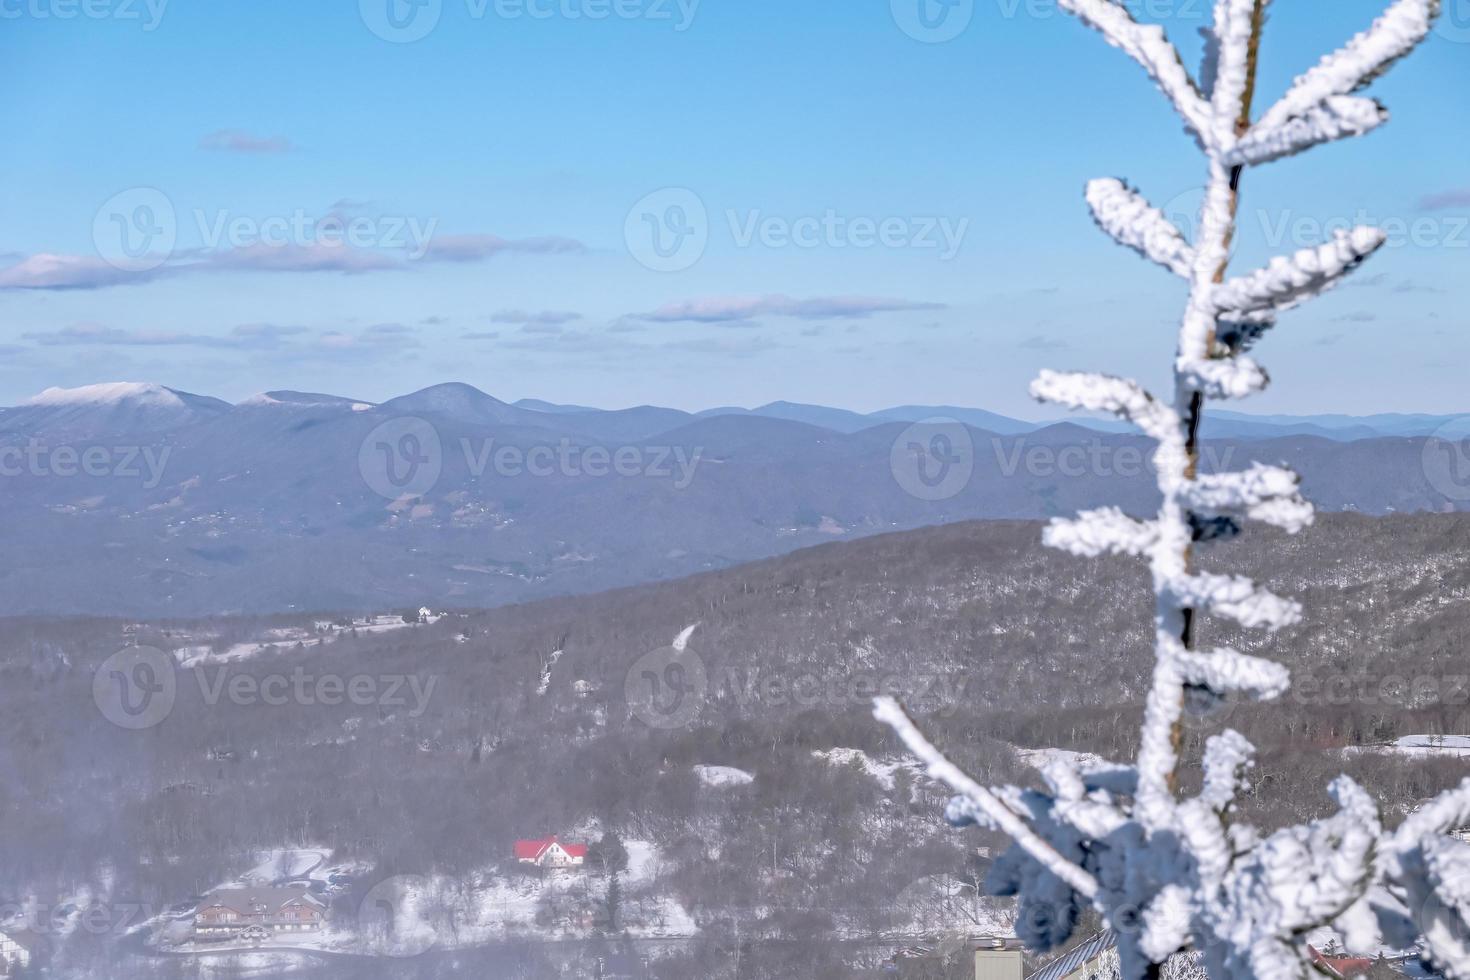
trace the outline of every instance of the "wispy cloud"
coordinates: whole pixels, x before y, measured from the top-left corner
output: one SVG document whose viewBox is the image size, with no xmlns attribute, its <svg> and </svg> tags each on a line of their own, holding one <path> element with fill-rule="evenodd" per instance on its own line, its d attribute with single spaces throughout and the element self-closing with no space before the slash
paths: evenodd
<svg viewBox="0 0 1470 980">
<path fill-rule="evenodd" d="M 1021 341 L 1018 346 L 1022 349 L 1033 350 L 1056 350 L 1065 349 L 1070 346 L 1067 342 L 1057 338 L 1038 334 Z"/>
<path fill-rule="evenodd" d="M 278 244 L 260 242 L 229 248 L 179 250 L 168 256 L 159 255 L 157 267 L 141 271 L 121 268 L 97 256 L 38 253 L 0 270 L 0 290 L 86 290 L 147 283 L 163 277 L 213 272 L 322 273 L 354 274 L 411 270 L 418 262 L 444 262 L 465 263 L 488 260 L 502 253 L 553 255 L 585 251 L 585 246 L 571 238 L 547 237 L 510 240 L 491 235 L 457 235 L 432 238 L 424 247 L 420 258 L 402 248 L 367 248 L 336 241 Z"/>
<path fill-rule="evenodd" d="M 270 245 L 262 243 L 209 253 L 201 263 L 205 269 L 280 272 L 328 272 L 357 273 L 402 268 L 402 260 L 390 253 L 336 243 Z M 199 266 L 183 266 L 187 269 Z"/>
<path fill-rule="evenodd" d="M 149 281 L 161 274 L 159 269 L 133 272 L 118 268 L 99 257 L 42 253 L 21 260 L 18 264 L 0 270 L 0 289 L 71 290 L 86 290 Z"/>
<path fill-rule="evenodd" d="M 1419 203 L 1421 210 L 1432 211 L 1444 210 L 1456 208 L 1470 208 L 1470 188 L 1448 190 L 1424 196 Z"/>
<path fill-rule="evenodd" d="M 123 329 L 85 321 L 53 331 L 26 332 L 21 337 L 44 346 L 86 346 L 141 347 L 185 346 L 219 348 L 254 348 L 265 349 L 278 346 L 287 338 L 307 333 L 304 327 L 263 324 L 240 325 L 223 335 L 199 334 L 170 331 Z"/>
<path fill-rule="evenodd" d="M 736 341 L 727 335 L 717 337 L 711 336 L 693 337 L 667 342 L 661 345 L 663 349 L 695 354 L 711 354 L 724 356 L 747 357 L 784 346 L 771 338 L 759 336 L 745 336 Z"/>
<path fill-rule="evenodd" d="M 651 312 L 630 315 L 635 319 L 661 323 L 687 322 L 717 324 L 747 324 L 760 316 L 782 316 L 808 320 L 865 318 L 877 313 L 943 309 L 944 305 L 899 299 L 859 296 L 834 296 L 798 299 L 782 294 L 770 294 L 761 296 L 713 296 L 664 305 Z"/>
<path fill-rule="evenodd" d="M 44 347 L 69 347 L 78 349 L 183 347 L 250 352 L 269 359 L 310 360 L 371 360 L 421 347 L 415 329 L 399 323 L 380 323 L 355 331 L 340 329 L 315 331 L 302 326 L 256 323 L 239 325 L 220 335 L 171 331 L 122 329 L 95 323 L 78 323 L 53 331 L 36 331 L 23 334 L 22 338 Z"/>
<path fill-rule="evenodd" d="M 1419 283 L 1412 280 L 1403 280 L 1394 287 L 1392 292 L 1396 294 L 1441 294 L 1446 291 L 1436 286 Z"/>
<path fill-rule="evenodd" d="M 516 309 L 500 310 L 490 316 L 492 323 L 520 325 L 524 327 L 559 327 L 581 319 L 581 314 L 575 312 L 550 310 L 532 312 Z"/>
<path fill-rule="evenodd" d="M 221 129 L 206 135 L 200 139 L 198 148 L 211 151 L 250 154 L 272 154 L 289 152 L 295 148 L 289 139 L 281 136 L 259 137 L 239 129 Z"/>
<path fill-rule="evenodd" d="M 423 258 L 429 261 L 462 262 L 482 261 L 503 253 L 552 254 L 578 253 L 586 250 L 586 245 L 574 239 L 557 236 L 546 236 L 518 239 L 507 239 L 491 234 L 453 234 L 435 236 L 428 242 Z"/>
<path fill-rule="evenodd" d="M 576 355 L 588 354 L 613 355 L 630 353 L 647 349 L 605 332 L 579 331 L 561 331 L 553 333 L 530 333 L 522 332 L 501 342 L 497 349 Z"/>
</svg>

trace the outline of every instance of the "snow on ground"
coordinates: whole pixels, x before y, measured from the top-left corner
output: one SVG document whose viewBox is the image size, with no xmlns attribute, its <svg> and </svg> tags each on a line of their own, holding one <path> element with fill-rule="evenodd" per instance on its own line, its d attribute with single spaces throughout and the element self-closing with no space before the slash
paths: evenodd
<svg viewBox="0 0 1470 980">
<path fill-rule="evenodd" d="M 827 761 L 835 766 L 847 766 L 856 763 L 885 790 L 892 790 L 895 785 L 894 773 L 900 769 L 907 769 L 916 776 L 921 774 L 922 766 L 910 759 L 900 759 L 890 762 L 875 760 L 860 749 L 838 747 L 828 750 L 814 750 L 812 755 Z"/>
<path fill-rule="evenodd" d="M 723 788 L 751 784 L 754 780 L 754 775 L 744 770 L 733 767 L 723 766 L 695 765 L 692 770 L 696 776 L 704 785 L 715 788 Z"/>
<path fill-rule="evenodd" d="M 530 874 L 486 871 L 463 878 L 407 875 L 398 877 L 386 901 L 364 906 L 362 916 L 338 916 L 322 932 L 279 937 L 262 945 L 183 942 L 170 948 L 176 952 L 239 951 L 266 957 L 290 957 L 290 950 L 376 955 L 406 955 L 430 949 L 458 949 L 519 939 L 547 941 L 587 938 L 605 909 L 608 880 L 593 869 Z M 657 847 L 649 841 L 625 841 L 630 863 L 622 876 L 625 929 L 636 938 L 687 938 L 698 934 L 698 925 L 682 904 L 659 890 L 661 863 Z M 333 875 L 365 871 L 361 868 L 329 867 L 331 851 L 323 848 L 276 849 L 255 855 L 256 866 L 218 889 L 282 882 L 328 881 Z M 393 917 L 391 930 L 379 920 L 385 907 Z"/>
<path fill-rule="evenodd" d="M 551 684 L 553 668 L 563 654 L 563 650 L 558 649 L 552 652 L 544 664 L 536 692 L 539 697 L 547 694 Z"/>
<path fill-rule="evenodd" d="M 185 405 L 183 400 L 172 390 L 157 384 L 133 382 L 113 382 L 70 388 L 50 387 L 22 403 L 27 406 L 45 407 L 86 405 L 97 406 L 117 405 L 130 400 L 144 404 L 178 407 Z"/>
<path fill-rule="evenodd" d="M 1402 737 L 1390 744 L 1363 746 L 1352 746 L 1342 750 L 1347 754 L 1372 753 L 1434 758 L 1434 757 L 1453 758 L 1470 756 L 1470 736 L 1446 735 L 1411 735 Z"/>
<path fill-rule="evenodd" d="M 313 880 L 327 882 L 327 865 L 332 853 L 331 848 L 309 847 L 305 848 L 282 848 L 258 852 L 254 855 L 255 865 L 235 879 L 216 886 L 210 892 L 228 888 L 240 888 L 271 884 L 279 882 Z"/>
<path fill-rule="evenodd" d="M 1023 762 L 1039 770 L 1054 760 L 1060 760 L 1069 764 L 1075 768 L 1100 766 L 1105 764 L 1105 760 L 1094 754 L 1054 748 L 1036 749 L 1017 748 L 1017 753 Z"/>
<path fill-rule="evenodd" d="M 401 615 L 378 615 L 355 620 L 350 626 L 339 627 L 329 623 L 316 623 L 316 632 L 305 628 L 275 628 L 264 631 L 258 639 L 234 644 L 224 651 L 214 652 L 212 644 L 196 644 L 178 647 L 173 654 L 182 669 L 236 662 L 297 647 L 308 649 L 318 646 L 325 641 L 354 633 L 361 635 L 383 633 L 418 625 L 404 621 Z M 429 616 L 425 622 L 432 624 L 442 616 Z"/>
<path fill-rule="evenodd" d="M 240 980 L 257 977 L 279 977 L 302 965 L 300 957 L 288 952 L 251 951 L 228 957 L 206 957 L 198 962 L 197 976 L 202 980 Z"/>
</svg>

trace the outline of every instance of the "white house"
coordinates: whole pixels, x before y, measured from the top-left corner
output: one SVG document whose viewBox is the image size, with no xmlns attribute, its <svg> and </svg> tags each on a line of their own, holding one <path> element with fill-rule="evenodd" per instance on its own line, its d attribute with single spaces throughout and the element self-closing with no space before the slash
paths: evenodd
<svg viewBox="0 0 1470 980">
<path fill-rule="evenodd" d="M 33 938 L 28 934 L 0 931 L 0 975 L 7 975 L 29 965 L 32 958 Z"/>
<path fill-rule="evenodd" d="M 561 843 L 554 834 L 548 838 L 540 840 L 517 840 L 514 846 L 514 856 L 519 863 L 533 865 L 543 868 L 559 868 L 580 867 L 584 862 L 588 849 L 586 844 Z"/>
</svg>

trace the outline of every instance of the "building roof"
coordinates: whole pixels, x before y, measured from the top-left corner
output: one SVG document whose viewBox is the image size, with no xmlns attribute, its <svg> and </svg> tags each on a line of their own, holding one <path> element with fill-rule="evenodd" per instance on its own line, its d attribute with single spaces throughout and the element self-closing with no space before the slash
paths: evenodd
<svg viewBox="0 0 1470 980">
<path fill-rule="evenodd" d="M 1372 959 L 1364 957 L 1334 956 L 1325 954 L 1309 944 L 1308 949 L 1313 964 L 1324 970 L 1334 977 L 1343 979 L 1365 975 L 1372 971 L 1374 963 Z"/>
<path fill-rule="evenodd" d="M 1030 975 L 1026 980 L 1060 980 L 1076 972 L 1095 959 L 1116 947 L 1116 934 L 1109 929 L 1093 937 Z"/>
<path fill-rule="evenodd" d="M 1106 930 L 1031 974 L 1026 980 L 1061 980 L 1075 973 L 1117 947 L 1116 935 L 1110 930 Z M 1309 944 L 1308 951 L 1314 965 L 1338 980 L 1348 980 L 1368 974 L 1375 963 L 1371 958 L 1326 955 Z"/>
<path fill-rule="evenodd" d="M 569 857 L 578 858 L 585 858 L 588 849 L 587 845 L 560 842 L 556 835 L 540 840 L 517 840 L 514 845 L 514 855 L 517 860 L 538 860 L 554 844 L 558 845 Z"/>
<path fill-rule="evenodd" d="M 269 912 L 277 912 L 289 904 L 299 901 L 313 906 L 318 909 L 324 909 L 326 905 L 303 886 L 269 887 L 220 889 L 207 895 L 200 905 L 200 909 L 223 906 L 242 913 L 254 913 L 257 907 L 262 907 Z"/>
</svg>

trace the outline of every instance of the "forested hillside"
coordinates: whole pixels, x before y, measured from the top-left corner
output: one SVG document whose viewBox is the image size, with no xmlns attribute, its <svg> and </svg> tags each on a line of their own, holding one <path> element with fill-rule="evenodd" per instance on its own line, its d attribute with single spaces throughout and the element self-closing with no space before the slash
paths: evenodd
<svg viewBox="0 0 1470 980">
<path fill-rule="evenodd" d="M 908 768 L 867 704 L 874 692 L 898 693 L 969 767 L 999 780 L 1032 781 L 1026 750 L 1052 745 L 1128 758 L 1150 656 L 1144 569 L 1124 558 L 1081 562 L 1038 548 L 1038 523 L 962 523 L 832 545 L 680 581 L 478 612 L 434 610 L 429 622 L 379 629 L 335 615 L 163 622 L 7 620 L 0 645 L 0 866 L 0 902 L 62 906 L 80 896 L 157 910 L 192 899 L 278 847 L 321 847 L 362 872 L 333 901 L 348 917 L 374 882 L 392 874 L 441 875 L 467 884 L 508 864 L 514 839 L 549 834 L 645 841 L 657 856 L 625 903 L 655 919 L 678 906 L 698 931 L 663 962 L 726 978 L 738 948 L 744 977 L 850 976 L 875 960 L 840 939 L 979 929 L 973 887 L 1001 840 L 980 831 L 948 832 L 938 818 L 945 798 Z M 1286 702 L 1262 706 L 1205 705 L 1187 733 L 1192 745 L 1228 722 L 1262 746 L 1260 820 L 1275 825 L 1324 811 L 1318 790 L 1336 771 L 1351 771 L 1396 815 L 1463 774 L 1463 759 L 1342 750 L 1418 734 L 1470 734 L 1470 679 L 1463 645 L 1470 626 L 1470 518 L 1452 515 L 1382 518 L 1330 515 L 1298 537 L 1258 534 L 1211 554 L 1305 604 L 1305 622 L 1262 642 L 1208 621 L 1203 638 L 1268 653 L 1291 665 L 1299 684 Z M 157 723 L 133 731 L 109 721 L 107 672 L 97 690 L 98 666 L 132 645 L 160 649 L 173 660 L 176 697 Z M 53 937 L 57 969 L 114 961 L 120 979 L 136 952 L 121 928 Z M 361 697 L 331 704 L 316 679 L 370 680 Z M 678 673 L 667 672 L 671 640 L 695 623 Z M 569 927 L 579 937 L 610 931 L 603 919 Z M 266 698 L 273 676 L 293 681 L 283 698 Z M 648 713 L 643 685 L 654 682 L 662 713 Z M 139 958 L 140 975 L 161 976 L 162 966 Z"/>
</svg>

